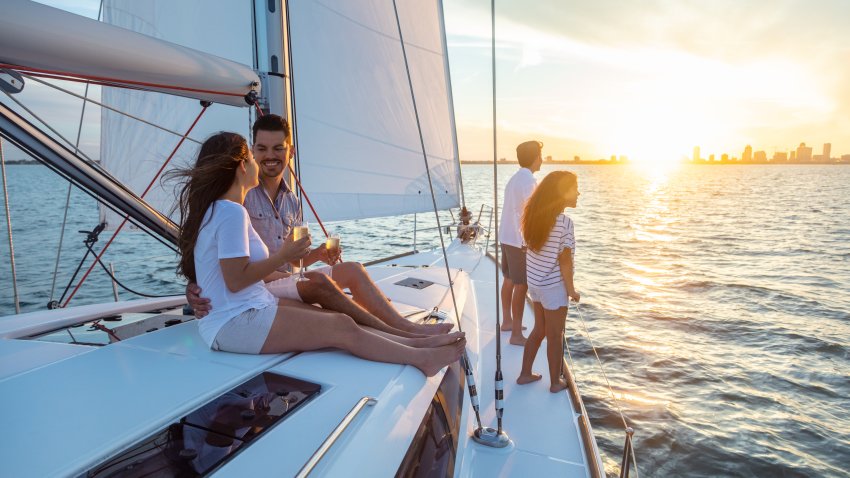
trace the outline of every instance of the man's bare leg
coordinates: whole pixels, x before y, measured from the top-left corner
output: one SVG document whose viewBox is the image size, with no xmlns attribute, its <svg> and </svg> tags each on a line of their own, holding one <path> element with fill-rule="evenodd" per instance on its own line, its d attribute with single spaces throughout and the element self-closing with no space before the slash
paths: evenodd
<svg viewBox="0 0 850 478">
<path fill-rule="evenodd" d="M 512 281 L 504 275 L 502 285 L 500 292 L 502 308 L 502 315 L 503 319 L 501 327 L 501 331 L 512 331 L 512 310 L 511 305 L 514 285 Z"/>
<path fill-rule="evenodd" d="M 340 312 L 352 318 L 356 323 L 402 337 L 417 338 L 425 337 L 427 335 L 419 334 L 396 328 L 375 317 L 357 303 L 348 298 L 327 275 L 317 272 L 306 272 L 306 276 L 310 280 L 297 283 L 297 290 L 303 301 L 308 304 L 318 304 L 324 309 Z"/>
<path fill-rule="evenodd" d="M 362 264 L 354 262 L 345 262 L 333 266 L 332 279 L 341 288 L 347 288 L 351 291 L 353 300 L 367 311 L 390 326 L 395 328 L 416 334 L 430 335 L 447 333 L 453 328 L 453 324 L 448 323 L 438 324 L 415 324 L 404 318 L 387 299 L 369 276 Z"/>
<path fill-rule="evenodd" d="M 522 323 L 524 312 L 525 302 L 528 286 L 524 285 L 514 284 L 511 302 L 512 320 L 512 332 L 508 343 L 515 345 L 525 345 L 526 339 L 522 333 L 523 326 Z"/>
<path fill-rule="evenodd" d="M 383 362 L 414 365 L 429 377 L 435 375 L 445 366 L 455 362 L 461 357 L 465 348 L 465 338 L 441 347 L 425 348 L 408 347 L 371 332 L 355 323 L 351 318 L 341 313 L 322 309 L 295 301 L 280 299 L 277 315 L 260 353 L 278 353 L 315 350 L 328 347 L 337 347 L 364 359 Z"/>
</svg>

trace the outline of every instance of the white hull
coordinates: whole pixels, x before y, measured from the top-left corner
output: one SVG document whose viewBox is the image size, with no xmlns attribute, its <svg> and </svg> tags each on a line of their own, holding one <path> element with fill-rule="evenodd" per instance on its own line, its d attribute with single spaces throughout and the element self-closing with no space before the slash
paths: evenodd
<svg viewBox="0 0 850 478">
<path fill-rule="evenodd" d="M 214 476 L 294 476 L 361 397 L 374 397 L 378 402 L 364 409 L 317 465 L 314 474 L 325 476 L 390 476 L 396 473 L 443 377 L 441 373 L 427 380 L 414 367 L 363 361 L 336 349 L 296 354 L 253 356 L 210 351 L 197 334 L 196 322 L 191 321 L 100 347 L 11 338 L 19 335 L 6 326 L 0 345 L 0 391 L 3 429 L 15 432 L 0 450 L 3 476 L 76 476 L 94 469 L 235 386 L 266 370 L 320 384 L 323 388 L 318 395 L 218 468 Z M 504 449 L 485 448 L 469 439 L 476 425 L 465 387 L 453 476 L 592 476 L 587 456 L 602 468 L 594 440 L 587 452 L 568 394 L 550 394 L 544 381 L 521 387 L 514 383 L 521 361 L 522 348 L 503 343 L 502 362 L 505 380 L 505 428 L 513 442 Z M 485 425 L 495 426 L 493 382 L 495 367 L 495 263 L 475 248 L 453 244 L 449 253 L 458 304 L 481 399 L 481 415 Z M 453 309 L 440 254 L 421 253 L 370 267 L 370 274 L 401 309 Z M 141 300 L 96 306 L 101 316 L 137 308 Z M 394 284 L 405 277 L 434 281 L 434 285 L 421 290 L 405 288 Z M 545 353 L 540 353 L 534 366 L 537 371 L 546 372 Z M 47 312 L 43 316 L 74 315 L 80 308 Z M 11 325 L 22 318 L 6 317 L 0 323 Z M 47 324 L 53 326 L 65 319 L 49 317 Z M 31 331 L 40 328 L 31 322 L 24 330 Z"/>
</svg>

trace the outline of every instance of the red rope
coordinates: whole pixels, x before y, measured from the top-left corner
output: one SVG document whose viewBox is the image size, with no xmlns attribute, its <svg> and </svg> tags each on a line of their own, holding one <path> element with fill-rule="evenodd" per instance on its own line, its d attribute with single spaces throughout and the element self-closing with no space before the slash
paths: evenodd
<svg viewBox="0 0 850 478">
<path fill-rule="evenodd" d="M 296 182 L 297 186 L 304 198 L 307 202 L 322 231 L 326 237 L 330 237 L 307 194 L 300 182 L 291 164 L 289 156 L 287 157 L 284 169 L 289 169 Z M 264 115 L 262 110 L 257 103 L 254 103 L 258 112 L 258 116 L 260 117 Z"/>
<path fill-rule="evenodd" d="M 92 83 L 99 84 L 105 86 L 126 87 L 122 85 L 134 85 L 152 88 L 159 88 L 175 90 L 228 96 L 243 97 L 244 94 L 192 88 L 178 86 L 112 78 L 89 75 L 83 75 L 65 72 L 28 67 L 3 63 L 0 63 L 0 68 L 6 68 L 35 75 L 39 74 L 54 75 L 45 77 L 70 81 L 93 80 Z"/>
<path fill-rule="evenodd" d="M 108 248 L 127 222 L 130 216 L 125 216 L 123 220 L 104 247 L 101 250 L 95 260 L 81 279 L 65 302 L 62 307 L 66 307 L 87 278 Z M 182 137 L 169 156 L 158 171 L 140 197 L 144 198 L 156 181 L 156 180 L 174 156 L 178 150 L 200 119 L 207 109 L 205 105 L 201 111 L 187 131 Z"/>
<path fill-rule="evenodd" d="M 100 321 L 96 321 L 91 324 L 95 329 L 96 329 L 106 333 L 116 341 L 121 341 L 121 340 L 114 332 L 114 331 L 101 324 L 100 325 Z"/>
</svg>

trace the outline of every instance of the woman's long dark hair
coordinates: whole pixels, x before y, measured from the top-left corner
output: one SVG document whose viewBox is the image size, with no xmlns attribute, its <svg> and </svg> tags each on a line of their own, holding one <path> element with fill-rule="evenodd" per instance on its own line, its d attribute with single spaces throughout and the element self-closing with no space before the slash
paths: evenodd
<svg viewBox="0 0 850 478">
<path fill-rule="evenodd" d="M 202 144 L 194 167 L 187 169 L 170 171 L 165 177 L 180 180 L 178 201 L 174 209 L 180 210 L 178 246 L 180 254 L 177 272 L 193 282 L 197 281 L 194 259 L 194 250 L 205 213 L 209 207 L 214 206 L 214 202 L 226 193 L 233 184 L 239 164 L 249 158 L 249 151 L 246 139 L 237 133 L 221 132 L 210 137 Z"/>
<path fill-rule="evenodd" d="M 554 171 L 546 176 L 536 188 L 526 203 L 521 221 L 523 237 L 529 249 L 536 252 L 544 246 L 559 214 L 563 212 L 568 203 L 564 196 L 570 188 L 577 185 L 577 177 L 574 173 L 566 171 Z"/>
</svg>

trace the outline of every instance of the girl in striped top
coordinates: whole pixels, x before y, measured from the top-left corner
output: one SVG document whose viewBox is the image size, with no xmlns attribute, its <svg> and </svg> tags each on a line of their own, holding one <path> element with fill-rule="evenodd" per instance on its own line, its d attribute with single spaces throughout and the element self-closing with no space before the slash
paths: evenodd
<svg viewBox="0 0 850 478">
<path fill-rule="evenodd" d="M 525 345 L 522 368 L 516 383 L 525 384 L 540 380 L 542 376 L 532 371 L 532 365 L 543 339 L 547 338 L 547 353 L 550 381 L 550 392 L 557 393 L 567 388 L 565 359 L 563 350 L 564 328 L 567 315 L 569 298 L 577 302 L 581 299 L 573 281 L 575 240 L 573 222 L 563 211 L 568 207 L 576 207 L 579 194 L 576 174 L 565 171 L 555 171 L 546 176 L 527 201 L 522 218 L 522 230 L 527 249 L 527 272 L 528 288 L 533 304 L 535 323 Z"/>
</svg>

